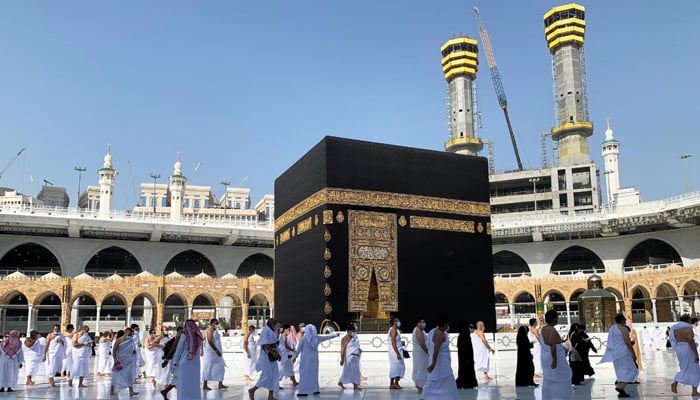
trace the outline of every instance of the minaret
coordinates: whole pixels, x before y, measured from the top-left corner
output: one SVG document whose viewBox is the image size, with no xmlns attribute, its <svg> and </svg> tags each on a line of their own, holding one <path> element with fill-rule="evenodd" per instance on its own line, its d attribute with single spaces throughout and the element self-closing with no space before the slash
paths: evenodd
<svg viewBox="0 0 700 400">
<path fill-rule="evenodd" d="M 614 199 L 620 188 L 620 181 L 618 165 L 618 161 L 620 142 L 614 139 L 609 120 L 607 122 L 607 128 L 605 132 L 605 140 L 601 145 L 602 154 L 604 162 L 604 173 L 606 178 L 607 192 L 607 200 L 608 204 L 612 204 Z"/>
<path fill-rule="evenodd" d="M 557 121 L 557 125 L 551 132 L 553 140 L 558 141 L 559 155 L 560 164 L 565 165 L 581 164 L 590 162 L 589 148 L 587 138 L 593 134 L 593 124 L 589 122 L 584 48 L 585 26 L 585 7 L 573 3 L 553 8 L 544 15 L 545 36 L 551 55 L 554 86 L 554 99 Z"/>
<path fill-rule="evenodd" d="M 449 40 L 441 46 L 443 72 L 447 82 L 448 100 L 448 116 L 449 140 L 445 144 L 445 151 L 459 154 L 476 155 L 483 147 L 483 142 L 474 135 L 474 116 L 473 80 L 475 80 L 478 67 L 478 48 L 476 40 L 464 36 L 460 36 Z"/>
<path fill-rule="evenodd" d="M 170 178 L 170 213 L 171 221 L 176 222 L 180 221 L 183 207 L 183 198 L 187 179 L 182 174 L 182 165 L 180 157 L 180 153 L 178 153 L 176 163 L 175 161 L 173 174 Z"/>
<path fill-rule="evenodd" d="M 104 158 L 103 168 L 98 170 L 100 190 L 99 203 L 99 212 L 98 214 L 100 218 L 109 218 L 112 206 L 113 191 L 115 186 L 115 179 L 118 174 L 113 168 L 111 152 L 111 145 L 108 145 L 108 151 Z"/>
</svg>

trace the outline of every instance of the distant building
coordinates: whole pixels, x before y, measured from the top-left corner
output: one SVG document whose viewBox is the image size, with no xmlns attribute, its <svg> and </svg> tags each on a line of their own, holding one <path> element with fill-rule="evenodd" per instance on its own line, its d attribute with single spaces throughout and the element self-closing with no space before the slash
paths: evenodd
<svg viewBox="0 0 700 400">
<path fill-rule="evenodd" d="M 40 206 L 44 204 L 42 202 L 30 196 L 25 195 L 14 190 L 13 189 L 0 187 L 0 208 L 11 208 L 27 206 Z"/>
<path fill-rule="evenodd" d="M 53 208 L 57 207 L 64 208 L 69 207 L 70 201 L 69 197 L 67 193 L 66 188 L 54 186 L 44 185 L 41 189 L 37 196 L 37 199 L 43 202 L 44 206 Z"/>
</svg>

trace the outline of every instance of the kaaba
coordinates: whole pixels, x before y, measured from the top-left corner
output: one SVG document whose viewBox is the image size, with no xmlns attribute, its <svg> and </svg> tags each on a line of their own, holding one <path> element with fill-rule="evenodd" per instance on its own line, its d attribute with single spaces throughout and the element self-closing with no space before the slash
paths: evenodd
<svg viewBox="0 0 700 400">
<path fill-rule="evenodd" d="M 408 332 L 421 317 L 431 325 L 441 315 L 447 316 L 453 323 L 484 321 L 488 330 L 495 330 L 495 307 L 492 260 L 490 211 L 487 160 L 478 157 L 332 137 L 326 137 L 275 180 L 275 258 L 274 269 L 275 289 L 274 314 L 278 320 L 288 323 L 312 323 L 325 328 L 342 329 L 354 320 L 363 331 L 387 330 L 390 316 L 397 315 Z"/>
</svg>

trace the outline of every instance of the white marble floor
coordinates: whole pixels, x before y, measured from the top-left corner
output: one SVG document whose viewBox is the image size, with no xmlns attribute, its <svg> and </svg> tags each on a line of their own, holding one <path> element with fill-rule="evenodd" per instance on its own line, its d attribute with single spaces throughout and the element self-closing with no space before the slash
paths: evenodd
<svg viewBox="0 0 700 400">
<path fill-rule="evenodd" d="M 321 394 L 308 399 L 399 400 L 415 400 L 419 398 L 412 386 L 410 360 L 402 390 L 388 390 L 386 354 L 380 353 L 363 354 L 363 372 L 368 378 L 362 391 L 342 390 L 336 386 L 340 370 L 337 353 L 321 353 L 321 365 L 320 372 Z M 643 355 L 645 370 L 640 377 L 641 384 L 628 386 L 628 391 L 633 398 L 648 399 L 690 399 L 690 387 L 680 387 L 678 396 L 670 392 L 670 384 L 677 369 L 675 354 L 666 350 Z M 486 384 L 482 384 L 476 389 L 460 390 L 459 400 L 498 400 L 502 399 L 519 400 L 542 399 L 536 388 L 514 388 L 515 352 L 502 352 L 492 357 L 492 375 L 496 380 Z M 109 379 L 87 379 L 88 389 L 70 388 L 62 381 L 59 388 L 49 389 L 44 376 L 34 378 L 39 383 L 30 387 L 20 384 L 13 393 L 0 393 L 0 399 L 84 399 L 88 400 L 109 399 Z M 202 394 L 201 399 L 224 400 L 247 400 L 247 388 L 241 375 L 243 364 L 240 354 L 226 353 L 228 368 L 225 382 L 230 388 L 223 390 L 213 390 Z M 596 374 L 582 386 L 576 386 L 574 399 L 610 399 L 617 398 L 613 383 L 615 379 L 611 364 L 595 366 Z M 163 399 L 158 390 L 143 382 L 134 388 L 140 392 L 137 399 Z M 278 392 L 278 398 L 287 400 L 296 399 L 295 391 L 286 384 L 284 389 Z M 128 399 L 128 391 L 125 389 L 112 398 Z M 254 398 L 262 400 L 267 398 L 267 393 L 260 389 Z M 174 389 L 169 398 L 176 399 L 178 394 Z"/>
</svg>

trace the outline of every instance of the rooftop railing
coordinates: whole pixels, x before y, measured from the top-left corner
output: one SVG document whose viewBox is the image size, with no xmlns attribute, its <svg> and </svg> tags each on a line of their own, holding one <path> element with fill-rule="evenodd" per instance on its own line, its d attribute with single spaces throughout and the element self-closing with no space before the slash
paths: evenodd
<svg viewBox="0 0 700 400">
<path fill-rule="evenodd" d="M 0 214 L 32 215 L 36 216 L 57 217 L 76 219 L 107 219 L 115 221 L 154 223 L 182 225 L 216 226 L 266 230 L 272 230 L 274 226 L 274 220 L 260 221 L 253 219 L 249 220 L 236 215 L 222 216 L 196 215 L 182 215 L 178 221 L 172 221 L 170 214 L 159 214 L 125 211 L 110 211 L 107 218 L 100 217 L 99 211 L 73 207 L 67 208 L 30 205 L 0 205 Z"/>
</svg>

